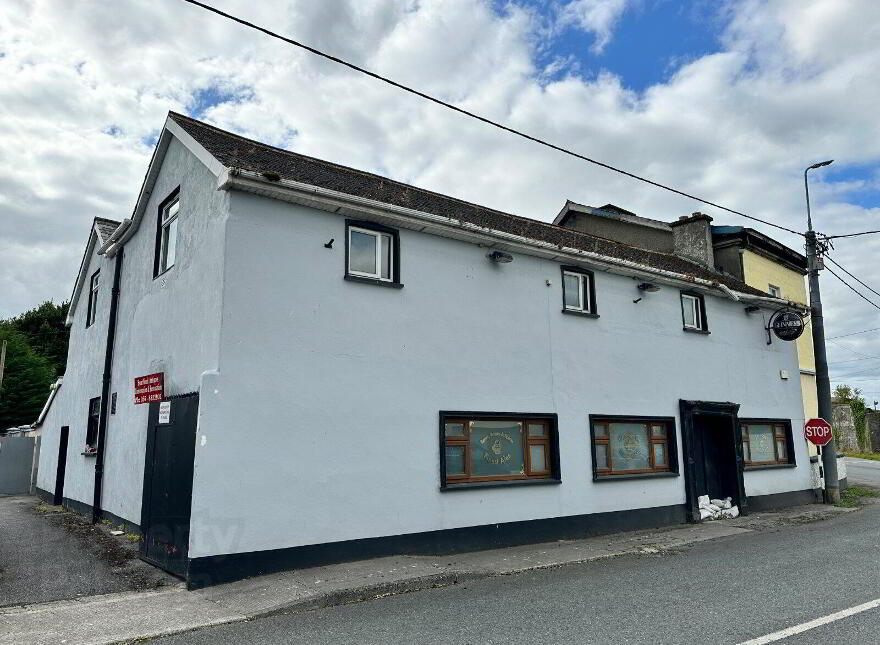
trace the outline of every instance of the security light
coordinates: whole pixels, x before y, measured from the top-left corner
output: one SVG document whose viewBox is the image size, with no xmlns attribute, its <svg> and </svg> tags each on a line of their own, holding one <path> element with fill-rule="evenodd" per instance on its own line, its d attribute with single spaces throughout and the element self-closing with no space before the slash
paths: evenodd
<svg viewBox="0 0 880 645">
<path fill-rule="evenodd" d="M 510 254 L 502 251 L 496 250 L 487 254 L 487 258 L 492 261 L 498 263 L 511 263 L 514 257 Z"/>
<path fill-rule="evenodd" d="M 640 283 L 637 287 L 640 291 L 644 292 L 653 293 L 658 292 L 661 288 L 660 286 L 653 283 L 643 282 L 645 283 Z"/>
</svg>

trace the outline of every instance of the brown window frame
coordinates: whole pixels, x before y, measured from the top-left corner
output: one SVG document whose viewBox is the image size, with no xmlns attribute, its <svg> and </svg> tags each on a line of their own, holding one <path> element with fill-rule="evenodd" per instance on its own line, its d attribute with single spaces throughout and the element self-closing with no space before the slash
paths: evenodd
<svg viewBox="0 0 880 645">
<path fill-rule="evenodd" d="M 494 486 L 506 484 L 543 483 L 557 483 L 561 481 L 559 471 L 557 414 L 482 412 L 462 412 L 440 411 L 440 471 L 441 489 L 481 486 Z M 517 421 L 523 423 L 523 474 L 496 476 L 471 476 L 470 425 L 472 421 Z M 463 446 L 465 474 L 446 475 L 446 450 L 447 446 Z M 532 470 L 530 445 L 543 445 L 546 459 L 546 470 Z M 461 423 L 464 427 L 464 435 L 446 436 L 446 424 Z M 528 425 L 543 424 L 546 430 L 543 436 L 529 436 Z"/>
<path fill-rule="evenodd" d="M 742 438 L 743 463 L 745 469 L 754 469 L 784 467 L 792 467 L 796 465 L 791 425 L 791 421 L 786 419 L 740 418 L 739 421 Z M 768 425 L 774 428 L 774 451 L 775 459 L 768 461 L 751 461 L 751 442 L 748 429 L 749 425 Z M 780 440 L 784 441 L 786 454 L 780 459 L 778 445 Z"/>
<path fill-rule="evenodd" d="M 592 459 L 594 481 L 632 478 L 678 476 L 679 472 L 678 454 L 675 417 L 618 415 L 590 415 L 589 423 L 591 443 L 590 447 Z M 608 426 L 613 423 L 636 423 L 645 425 L 650 448 L 649 455 L 651 467 L 643 469 L 613 470 L 610 455 L 610 430 Z M 665 462 L 659 466 L 655 464 L 655 452 L 653 446 L 657 444 L 665 445 Z M 609 446 L 606 450 L 606 461 L 604 465 L 598 464 L 596 445 Z M 665 427 L 665 437 L 654 437 L 652 426 L 661 425 Z M 599 425 L 605 427 L 604 436 L 597 436 L 596 429 Z"/>
</svg>

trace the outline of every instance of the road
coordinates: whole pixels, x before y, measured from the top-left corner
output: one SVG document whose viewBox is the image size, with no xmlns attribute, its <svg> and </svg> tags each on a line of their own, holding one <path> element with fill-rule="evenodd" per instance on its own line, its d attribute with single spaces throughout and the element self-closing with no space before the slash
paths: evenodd
<svg viewBox="0 0 880 645">
<path fill-rule="evenodd" d="M 783 527 L 776 531 L 750 533 L 697 544 L 678 553 L 621 557 L 555 569 L 488 579 L 470 584 L 377 599 L 373 601 L 210 628 L 154 641 L 163 645 L 280 643 L 372 644 L 401 643 L 529 643 L 726 644 L 743 643 L 880 598 L 880 502 L 829 521 Z M 875 643 L 880 637 L 880 601 L 876 607 L 787 638 L 767 641 L 801 645 L 831 642 Z"/>
<path fill-rule="evenodd" d="M 880 487 L 880 461 L 860 459 L 845 457 L 848 484 L 865 484 L 876 487 Z"/>
</svg>

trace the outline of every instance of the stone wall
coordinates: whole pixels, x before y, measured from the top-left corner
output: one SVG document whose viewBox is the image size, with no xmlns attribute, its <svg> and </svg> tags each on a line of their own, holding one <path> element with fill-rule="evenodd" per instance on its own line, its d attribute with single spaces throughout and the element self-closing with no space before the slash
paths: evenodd
<svg viewBox="0 0 880 645">
<path fill-rule="evenodd" d="M 880 452 L 880 412 L 868 409 L 865 414 L 865 420 L 866 436 L 869 444 L 866 448 L 872 452 Z"/>
<path fill-rule="evenodd" d="M 835 438 L 838 443 L 837 448 L 838 452 L 859 452 L 860 449 L 854 423 L 854 419 L 851 407 L 848 403 L 832 403 L 832 424 Z"/>
</svg>

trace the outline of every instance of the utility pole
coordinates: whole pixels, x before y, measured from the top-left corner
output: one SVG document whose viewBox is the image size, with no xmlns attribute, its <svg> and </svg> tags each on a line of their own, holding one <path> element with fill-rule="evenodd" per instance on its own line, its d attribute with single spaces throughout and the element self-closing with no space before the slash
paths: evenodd
<svg viewBox="0 0 880 645">
<path fill-rule="evenodd" d="M 819 269 L 817 237 L 812 225 L 807 175 L 808 171 L 831 164 L 833 159 L 813 164 L 804 170 L 804 179 L 807 209 L 808 227 L 806 235 L 806 244 L 813 344 L 815 357 L 818 406 L 819 417 L 831 423 L 832 413 L 831 392 L 825 341 L 824 324 L 819 282 Z M 840 501 L 839 482 L 837 468 L 837 455 L 834 437 L 821 449 L 825 486 L 825 503 L 834 504 Z"/>
<path fill-rule="evenodd" d="M 7 345 L 7 341 L 5 338 L 2 342 L 2 348 L 0 348 L 0 393 L 2 393 L 2 386 L 5 367 L 5 362 Z"/>
</svg>

